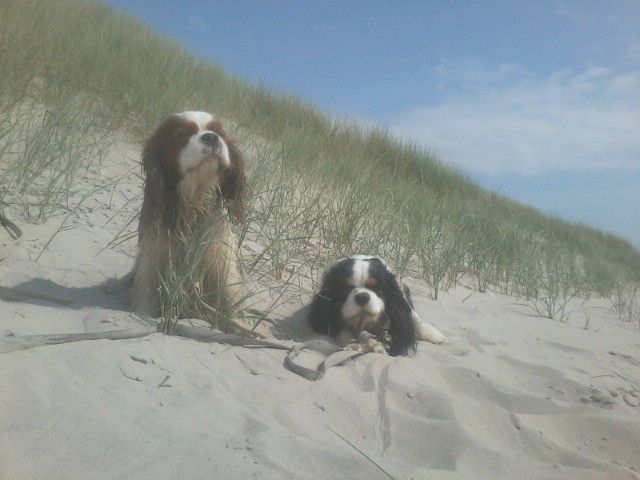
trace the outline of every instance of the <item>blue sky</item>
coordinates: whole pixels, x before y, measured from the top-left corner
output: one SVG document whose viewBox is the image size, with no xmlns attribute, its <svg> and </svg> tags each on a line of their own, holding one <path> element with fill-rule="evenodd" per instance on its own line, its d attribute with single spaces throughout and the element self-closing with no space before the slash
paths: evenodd
<svg viewBox="0 0 640 480">
<path fill-rule="evenodd" d="M 187 46 L 195 55 L 222 64 L 229 72 L 284 92 L 297 94 L 330 113 L 386 126 L 398 135 L 424 146 L 452 165 L 458 166 L 481 185 L 569 220 L 586 223 L 622 236 L 640 248 L 640 0 L 578 1 L 335 1 L 229 1 L 107 0 L 112 5 L 127 10 Z"/>
</svg>

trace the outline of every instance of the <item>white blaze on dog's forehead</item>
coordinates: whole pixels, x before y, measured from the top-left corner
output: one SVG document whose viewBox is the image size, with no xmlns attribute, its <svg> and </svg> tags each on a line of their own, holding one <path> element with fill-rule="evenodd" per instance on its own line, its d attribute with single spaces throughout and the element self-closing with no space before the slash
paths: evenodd
<svg viewBox="0 0 640 480">
<path fill-rule="evenodd" d="M 364 257 L 352 257 L 354 260 L 352 271 L 352 279 L 354 286 L 364 286 L 367 281 L 369 277 L 369 273 L 370 261 L 371 257 L 366 258 Z"/>
<path fill-rule="evenodd" d="M 376 256 L 358 255 L 352 255 L 352 256 L 346 258 L 346 259 L 361 260 L 377 260 L 379 261 L 388 269 L 386 262 L 381 258 Z"/>
<path fill-rule="evenodd" d="M 178 113 L 177 116 L 183 120 L 195 122 L 199 127 L 200 129 L 204 129 L 206 125 L 214 119 L 212 115 L 206 112 L 198 111 L 185 111 L 187 112 Z"/>
</svg>

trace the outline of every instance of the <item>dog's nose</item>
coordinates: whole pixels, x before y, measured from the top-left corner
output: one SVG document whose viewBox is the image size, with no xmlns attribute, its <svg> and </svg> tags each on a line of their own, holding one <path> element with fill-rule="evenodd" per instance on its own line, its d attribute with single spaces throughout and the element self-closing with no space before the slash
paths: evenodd
<svg viewBox="0 0 640 480">
<path fill-rule="evenodd" d="M 370 297 L 369 293 L 365 292 L 360 292 L 355 295 L 354 299 L 357 305 L 363 306 L 365 305 L 369 302 L 370 298 Z"/>
<path fill-rule="evenodd" d="M 210 132 L 203 134 L 200 138 L 201 140 L 204 144 L 212 147 L 216 145 L 219 141 L 219 137 L 216 133 Z"/>
</svg>

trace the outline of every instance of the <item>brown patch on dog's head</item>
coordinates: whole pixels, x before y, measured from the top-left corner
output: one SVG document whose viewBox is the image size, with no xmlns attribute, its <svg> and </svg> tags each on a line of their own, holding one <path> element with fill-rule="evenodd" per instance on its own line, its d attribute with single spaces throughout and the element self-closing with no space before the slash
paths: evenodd
<svg viewBox="0 0 640 480">
<path fill-rule="evenodd" d="M 210 114 L 203 112 L 185 112 L 168 117 L 163 121 L 146 143 L 143 153 L 142 164 L 145 177 L 144 199 L 140 219 L 139 238 L 150 227 L 172 230 L 180 220 L 180 212 L 192 206 L 196 208 L 213 197 L 220 199 L 232 218 L 239 222 L 244 221 L 245 203 L 247 187 L 244 160 L 233 139 L 228 136 L 219 121 L 215 121 Z"/>
</svg>

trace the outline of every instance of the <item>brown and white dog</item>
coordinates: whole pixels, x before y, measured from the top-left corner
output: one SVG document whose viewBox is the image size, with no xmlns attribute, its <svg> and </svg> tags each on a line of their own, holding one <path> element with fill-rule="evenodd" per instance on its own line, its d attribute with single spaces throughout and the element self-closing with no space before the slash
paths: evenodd
<svg viewBox="0 0 640 480">
<path fill-rule="evenodd" d="M 144 147 L 142 165 L 145 176 L 144 197 L 139 222 L 139 253 L 134 267 L 131 299 L 134 309 L 139 313 L 156 316 L 161 310 L 160 286 L 170 271 L 188 270 L 192 291 L 187 294 L 193 301 L 187 313 L 196 315 L 203 303 L 211 313 L 228 314 L 243 295 L 243 280 L 238 263 L 237 239 L 232 229 L 232 221 L 240 223 L 244 220 L 244 204 L 247 184 L 243 157 L 232 139 L 227 136 L 221 124 L 210 113 L 191 111 L 170 116 L 160 125 Z M 195 258 L 188 258 L 196 242 L 200 249 Z"/>
</svg>

